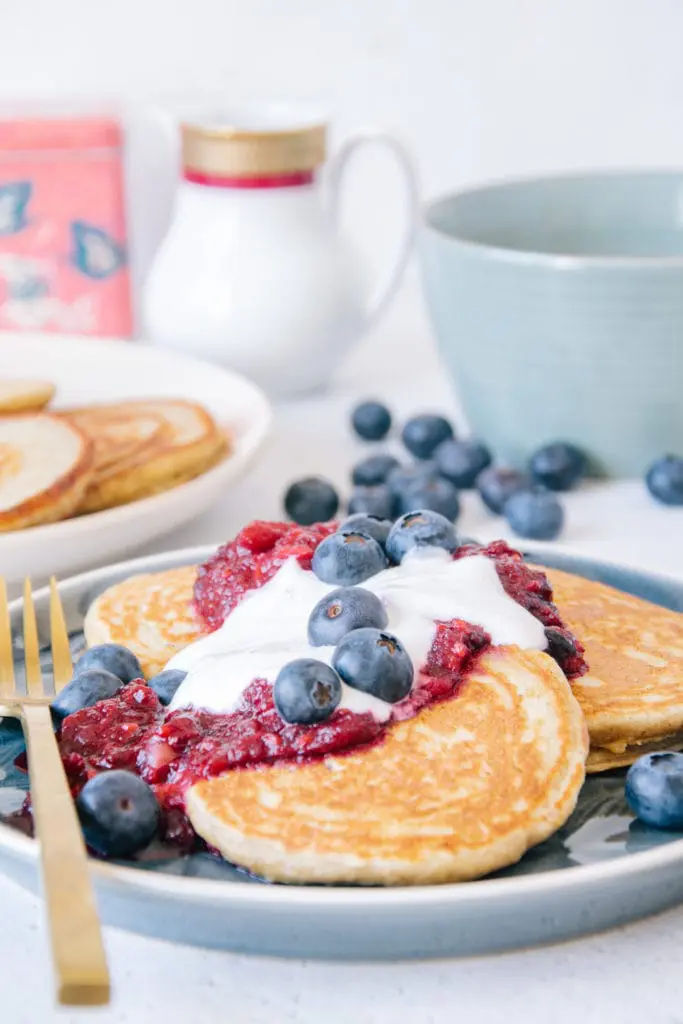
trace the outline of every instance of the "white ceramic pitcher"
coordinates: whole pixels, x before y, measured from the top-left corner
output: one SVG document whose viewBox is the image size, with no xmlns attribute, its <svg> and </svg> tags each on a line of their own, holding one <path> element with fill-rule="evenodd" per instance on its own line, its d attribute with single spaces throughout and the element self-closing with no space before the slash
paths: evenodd
<svg viewBox="0 0 683 1024">
<path fill-rule="evenodd" d="M 181 127 L 182 174 L 171 227 L 154 260 L 145 288 L 143 312 L 146 332 L 152 343 L 211 360 L 246 374 L 275 396 L 295 395 L 325 386 L 342 356 L 386 308 L 398 286 L 410 255 L 417 217 L 417 184 L 410 156 L 397 139 L 379 132 L 362 132 L 348 139 L 328 164 L 324 182 L 320 174 L 326 159 L 326 120 L 300 108 L 275 104 L 237 110 L 220 121 L 184 123 Z M 353 250 L 338 230 L 337 217 L 340 183 L 350 158 L 361 145 L 382 144 L 394 154 L 403 172 L 407 196 L 404 231 L 391 267 L 373 291 L 363 279 Z"/>
</svg>

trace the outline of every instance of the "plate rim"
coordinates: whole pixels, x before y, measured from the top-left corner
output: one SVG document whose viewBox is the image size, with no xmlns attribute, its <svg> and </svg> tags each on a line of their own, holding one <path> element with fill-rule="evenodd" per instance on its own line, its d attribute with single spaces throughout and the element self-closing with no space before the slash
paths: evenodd
<svg viewBox="0 0 683 1024">
<path fill-rule="evenodd" d="M 463 904 L 492 902 L 502 897 L 513 897 L 597 885 L 604 881 L 622 880 L 667 867 L 683 860 L 683 836 L 656 847 L 588 865 L 576 865 L 561 871 L 549 871 L 511 877 L 474 879 L 466 884 L 458 882 L 411 886 L 365 887 L 361 886 L 257 885 L 250 881 L 214 879 L 184 876 L 107 863 L 90 857 L 89 864 L 97 881 L 121 887 L 131 894 L 163 896 L 176 902 L 191 899 L 194 903 L 211 904 L 220 903 L 245 905 L 253 902 L 287 908 L 307 910 L 316 907 L 331 911 L 342 908 L 359 910 L 367 906 L 390 910 L 405 906 L 429 906 L 435 903 Z M 209 558 L 220 545 L 215 543 L 192 546 L 116 562 L 68 577 L 58 583 L 60 588 L 79 589 L 97 584 L 110 573 L 152 571 L 169 563 L 188 564 Z M 38 842 L 0 822 L 0 849 L 25 862 L 37 864 L 39 853 Z M 683 586 L 683 579 L 674 575 L 655 573 L 629 566 L 618 560 L 593 558 L 559 551 L 565 557 L 576 558 L 593 566 L 633 572 L 664 585 Z M 541 559 L 551 552 L 524 545 L 524 554 Z M 38 602 L 49 596 L 49 587 L 43 587 L 33 595 Z M 10 614 L 18 612 L 22 603 L 20 597 L 10 603 Z"/>
</svg>

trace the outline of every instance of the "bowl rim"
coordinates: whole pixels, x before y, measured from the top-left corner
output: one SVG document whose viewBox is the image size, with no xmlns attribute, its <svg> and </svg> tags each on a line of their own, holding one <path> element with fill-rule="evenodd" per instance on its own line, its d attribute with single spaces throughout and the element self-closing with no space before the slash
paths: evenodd
<svg viewBox="0 0 683 1024">
<path fill-rule="evenodd" d="M 519 249 L 467 239 L 438 226 L 434 220 L 435 215 L 449 203 L 469 197 L 502 192 L 509 188 L 554 183 L 586 181 L 602 182 L 619 179 L 642 178 L 679 180 L 683 195 L 683 168 L 631 168 L 582 169 L 569 171 L 495 178 L 438 194 L 423 203 L 421 209 L 421 232 L 445 239 L 452 245 L 473 255 L 485 256 L 503 262 L 522 265 L 533 265 L 555 270 L 585 270 L 596 267 L 635 271 L 653 268 L 683 269 L 683 255 L 657 256 L 634 255 L 554 253 L 540 249 Z"/>
</svg>

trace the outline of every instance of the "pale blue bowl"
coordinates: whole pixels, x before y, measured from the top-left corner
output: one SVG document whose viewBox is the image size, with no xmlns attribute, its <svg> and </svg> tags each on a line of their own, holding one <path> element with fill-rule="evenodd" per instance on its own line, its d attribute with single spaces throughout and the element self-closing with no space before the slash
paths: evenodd
<svg viewBox="0 0 683 1024">
<path fill-rule="evenodd" d="M 554 177 L 489 186 L 439 199 L 426 206 L 420 244 L 423 284 L 436 335 L 473 433 L 489 441 L 501 461 L 520 466 L 542 442 L 560 439 L 576 442 L 593 455 L 595 470 L 612 475 L 641 475 L 652 460 L 668 451 L 683 454 L 683 172 L 623 172 Z"/>
</svg>

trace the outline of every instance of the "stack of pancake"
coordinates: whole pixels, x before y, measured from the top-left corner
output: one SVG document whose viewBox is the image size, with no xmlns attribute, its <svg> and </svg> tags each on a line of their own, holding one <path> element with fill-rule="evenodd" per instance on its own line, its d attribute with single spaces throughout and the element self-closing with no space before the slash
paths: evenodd
<svg viewBox="0 0 683 1024">
<path fill-rule="evenodd" d="M 45 411 L 56 390 L 51 383 L 38 381 L 0 381 L 0 532 L 19 529 L 106 509 L 150 496 L 192 479 L 218 463 L 229 451 L 229 439 L 202 405 L 182 399 L 164 398 Z"/>
</svg>

